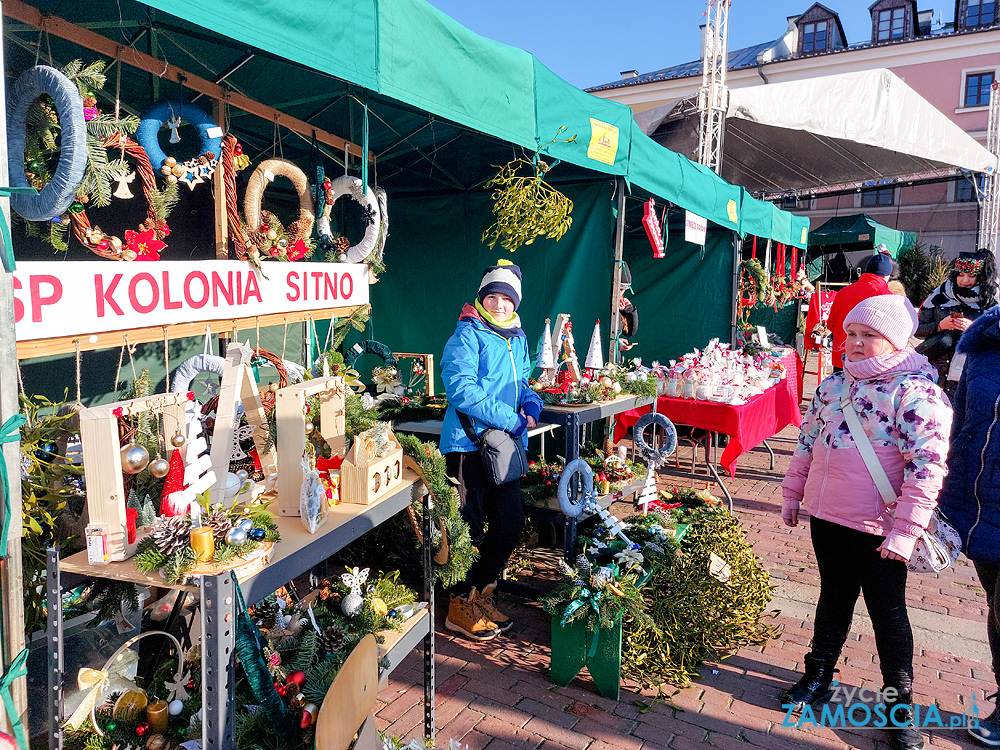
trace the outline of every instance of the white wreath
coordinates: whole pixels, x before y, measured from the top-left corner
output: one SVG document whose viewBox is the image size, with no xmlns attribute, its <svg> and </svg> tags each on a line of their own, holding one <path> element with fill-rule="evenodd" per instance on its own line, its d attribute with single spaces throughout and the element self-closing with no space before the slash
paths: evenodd
<svg viewBox="0 0 1000 750">
<path fill-rule="evenodd" d="M 363 262 L 375 249 L 382 231 L 383 221 L 379 200 L 370 186 L 365 186 L 363 191 L 362 181 L 356 177 L 345 175 L 332 181 L 332 189 L 333 203 L 324 205 L 323 211 L 317 222 L 317 230 L 320 237 L 332 242 L 332 235 L 330 223 L 330 215 L 332 206 L 340 197 L 349 196 L 363 206 L 368 207 L 374 215 L 374 220 L 366 229 L 363 239 L 356 245 L 349 247 L 346 252 L 348 262 L 355 263 Z"/>
<path fill-rule="evenodd" d="M 193 356 L 178 365 L 174 372 L 174 376 L 171 386 L 171 393 L 185 393 L 189 391 L 192 382 L 199 373 L 211 373 L 217 375 L 221 378 L 225 369 L 225 359 L 220 356 L 205 353 Z"/>
</svg>

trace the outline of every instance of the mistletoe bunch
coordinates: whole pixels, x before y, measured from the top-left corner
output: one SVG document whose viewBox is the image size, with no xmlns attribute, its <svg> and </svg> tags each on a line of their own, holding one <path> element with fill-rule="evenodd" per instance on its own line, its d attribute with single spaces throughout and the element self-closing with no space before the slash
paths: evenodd
<svg viewBox="0 0 1000 750">
<path fill-rule="evenodd" d="M 513 252 L 523 245 L 531 245 L 537 237 L 559 240 L 571 226 L 573 203 L 562 193 L 544 181 L 550 166 L 539 157 L 540 148 L 531 159 L 517 158 L 499 168 L 499 172 L 485 184 L 485 188 L 494 188 L 492 195 L 494 202 L 493 212 L 496 220 L 480 237 L 492 250 L 498 241 L 508 251 Z M 576 134 L 563 142 L 555 139 L 567 129 L 561 126 L 556 137 L 541 147 L 557 142 L 564 143 L 576 142 Z"/>
</svg>

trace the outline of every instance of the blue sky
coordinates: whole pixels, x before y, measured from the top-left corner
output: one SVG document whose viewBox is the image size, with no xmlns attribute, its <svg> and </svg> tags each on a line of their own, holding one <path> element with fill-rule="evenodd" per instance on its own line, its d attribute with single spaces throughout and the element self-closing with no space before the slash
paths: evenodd
<svg viewBox="0 0 1000 750">
<path fill-rule="evenodd" d="M 701 0 L 626 0 L 619 2 L 588 0 L 492 0 L 429 0 L 430 3 L 478 34 L 529 51 L 553 71 L 571 83 L 583 88 L 619 79 L 619 71 L 635 69 L 641 73 L 697 59 L 699 54 L 700 30 L 706 6 Z M 811 0 L 733 0 L 730 12 L 730 50 L 777 38 L 787 27 L 787 16 L 800 14 L 812 6 Z M 850 43 L 870 37 L 869 0 L 829 0 L 823 4 L 839 13 Z M 938 0 L 922 9 L 942 10 L 946 21 L 953 17 L 953 1 Z"/>
</svg>

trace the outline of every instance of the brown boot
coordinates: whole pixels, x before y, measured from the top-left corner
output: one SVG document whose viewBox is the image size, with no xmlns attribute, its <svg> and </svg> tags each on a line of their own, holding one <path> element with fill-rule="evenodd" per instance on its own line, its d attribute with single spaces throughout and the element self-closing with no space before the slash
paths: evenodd
<svg viewBox="0 0 1000 750">
<path fill-rule="evenodd" d="M 447 629 L 461 634 L 470 639 L 478 641 L 490 641 L 498 635 L 497 625 L 484 616 L 477 605 L 476 598 L 476 591 L 474 587 L 467 597 L 450 596 L 449 611 L 445 623 Z"/>
<path fill-rule="evenodd" d="M 490 620 L 494 622 L 499 632 L 505 632 L 512 627 L 513 621 L 507 616 L 498 610 L 495 605 L 494 593 L 498 584 L 494 582 L 485 587 L 478 595 L 475 599 L 475 603 L 478 607 L 481 613 Z"/>
</svg>

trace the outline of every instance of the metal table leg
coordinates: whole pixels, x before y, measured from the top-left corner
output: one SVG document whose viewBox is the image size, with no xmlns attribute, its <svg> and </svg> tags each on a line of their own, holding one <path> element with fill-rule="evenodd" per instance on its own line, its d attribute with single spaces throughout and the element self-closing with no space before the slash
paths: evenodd
<svg viewBox="0 0 1000 750">
<path fill-rule="evenodd" d="M 766 440 L 762 443 L 767 450 L 769 454 L 770 458 L 770 468 L 772 471 L 775 467 L 775 455 L 772 449 Z"/>
<path fill-rule="evenodd" d="M 63 681 L 64 667 L 63 634 L 62 590 L 59 566 L 60 562 L 60 550 L 56 547 L 47 549 L 47 585 L 46 592 L 47 618 L 48 696 L 47 700 L 49 744 L 50 750 L 61 750 L 63 742 L 62 722 L 63 718 Z"/>
<path fill-rule="evenodd" d="M 424 594 L 428 603 L 429 631 L 423 642 L 424 692 L 424 735 L 433 742 L 436 733 L 435 718 L 435 615 L 433 567 L 431 539 L 432 539 L 431 511 L 433 502 L 429 493 L 425 492 L 423 499 L 423 512 L 422 525 L 423 539 L 422 554 L 424 578 Z"/>
<path fill-rule="evenodd" d="M 708 467 L 712 475 L 721 488 L 727 499 L 730 514 L 733 514 L 733 499 L 717 470 L 714 462 L 709 462 Z"/>
<path fill-rule="evenodd" d="M 234 683 L 233 669 L 235 642 L 235 591 L 231 575 L 227 573 L 215 576 L 202 575 L 200 581 L 202 641 L 202 693 L 203 715 L 202 740 L 204 750 L 230 750 L 235 745 L 234 730 L 235 711 L 232 702 Z"/>
</svg>

